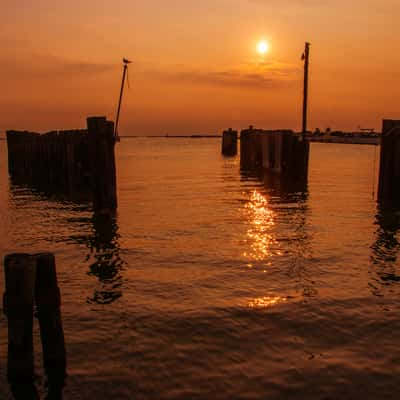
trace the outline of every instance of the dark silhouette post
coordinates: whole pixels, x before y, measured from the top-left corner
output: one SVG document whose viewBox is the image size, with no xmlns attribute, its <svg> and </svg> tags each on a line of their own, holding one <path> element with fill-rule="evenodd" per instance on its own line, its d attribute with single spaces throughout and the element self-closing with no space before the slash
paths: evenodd
<svg viewBox="0 0 400 400">
<path fill-rule="evenodd" d="M 115 127 L 115 131 L 114 134 L 115 138 L 118 138 L 118 128 L 120 111 L 122 100 L 124 88 L 125 80 L 129 63 L 131 63 L 132 62 L 124 58 L 123 61 L 124 66 L 123 67 L 123 74 L 120 92 L 118 107 L 117 112 Z"/>
<path fill-rule="evenodd" d="M 8 357 L 7 374 L 11 389 L 15 399 L 35 400 L 39 398 L 33 381 L 34 377 L 33 348 L 33 338 L 32 334 L 33 320 L 34 293 L 36 274 L 36 265 L 34 257 L 28 254 L 10 254 L 5 257 L 4 261 L 5 283 L 6 291 L 4 295 L 4 311 L 8 319 Z"/>
<path fill-rule="evenodd" d="M 308 92 L 309 70 L 309 55 L 310 43 L 306 42 L 305 45 L 305 50 L 302 56 L 302 60 L 304 60 L 304 84 L 303 105 L 303 113 L 302 128 L 302 132 L 303 138 L 306 134 L 307 130 L 307 120 L 308 98 Z"/>
<path fill-rule="evenodd" d="M 380 169 L 379 174 L 378 199 L 381 201 L 389 202 L 399 204 L 400 200 L 400 120 L 383 120 L 381 144 Z"/>
<path fill-rule="evenodd" d="M 222 141 L 222 154 L 226 156 L 235 156 L 237 153 L 237 131 L 232 130 L 232 128 L 229 128 L 229 130 L 223 132 Z"/>
<path fill-rule="evenodd" d="M 113 212 L 117 207 L 116 172 L 114 148 L 115 150 L 114 123 L 111 121 L 107 121 L 105 117 L 90 117 L 87 119 L 88 133 L 88 151 L 91 174 L 91 180 L 93 196 L 93 203 L 95 211 L 101 214 L 108 214 Z"/>
<path fill-rule="evenodd" d="M 43 353 L 43 362 L 48 381 L 48 399 L 61 399 L 66 375 L 66 355 L 64 337 L 60 310 L 61 302 L 61 296 L 57 281 L 55 257 L 52 253 L 44 253 L 36 255 L 36 275 L 35 296 L 40 329 Z"/>
</svg>

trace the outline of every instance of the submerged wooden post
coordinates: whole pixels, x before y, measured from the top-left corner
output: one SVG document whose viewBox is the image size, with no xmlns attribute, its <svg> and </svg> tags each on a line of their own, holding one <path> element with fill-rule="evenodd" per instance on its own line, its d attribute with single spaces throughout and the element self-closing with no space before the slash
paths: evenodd
<svg viewBox="0 0 400 400">
<path fill-rule="evenodd" d="M 55 258 L 53 254 L 49 253 L 36 254 L 36 274 L 35 297 L 39 322 L 43 353 L 43 359 L 44 367 L 48 380 L 48 399 L 61 399 L 66 375 L 66 357 L 64 337 L 60 310 L 61 298 L 57 282 Z"/>
<path fill-rule="evenodd" d="M 33 307 L 36 269 L 34 257 L 28 254 L 11 254 L 6 256 L 4 260 L 5 280 L 6 291 L 4 297 L 4 309 L 8 319 L 8 356 L 7 373 L 11 388 L 15 399 L 28 400 L 39 399 L 33 381 L 34 374 L 33 353 L 33 339 L 32 335 L 33 315 Z"/>
<path fill-rule="evenodd" d="M 397 202 L 400 204 L 400 120 L 383 120 L 381 144 L 381 151 L 379 177 L 378 192 L 378 199 L 382 201 Z"/>
<path fill-rule="evenodd" d="M 107 121 L 105 117 L 87 117 L 88 135 L 88 150 L 91 169 L 91 180 L 92 184 L 94 209 L 100 213 L 109 213 L 117 208 L 116 176 L 115 157 L 114 148 L 115 148 L 114 125 L 113 121 Z"/>
<path fill-rule="evenodd" d="M 237 138 L 238 140 L 237 131 L 231 129 L 230 127 L 229 130 L 223 132 L 222 139 L 222 154 L 226 156 L 233 156 L 237 154 Z"/>
</svg>

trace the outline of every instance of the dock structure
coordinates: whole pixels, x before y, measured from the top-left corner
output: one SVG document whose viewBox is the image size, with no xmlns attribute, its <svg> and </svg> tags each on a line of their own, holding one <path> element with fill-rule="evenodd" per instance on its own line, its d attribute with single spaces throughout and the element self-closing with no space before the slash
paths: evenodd
<svg viewBox="0 0 400 400">
<path fill-rule="evenodd" d="M 383 120 L 381 145 L 379 179 L 378 192 L 378 200 L 395 204 L 400 204 L 400 120 Z"/>
<path fill-rule="evenodd" d="M 69 194 L 89 190 L 95 209 L 100 211 L 117 209 L 116 173 L 114 149 L 115 145 L 114 126 L 113 121 L 107 121 L 105 117 L 89 117 L 87 121 L 87 129 L 53 131 L 42 134 L 31 132 L 10 130 L 6 132 L 7 137 L 9 174 L 13 182 L 38 186 L 50 191 L 57 191 Z"/>
<path fill-rule="evenodd" d="M 241 131 L 240 140 L 240 162 L 242 170 L 259 170 L 276 175 L 282 179 L 298 180 L 306 181 L 308 172 L 309 148 L 309 143 L 303 139 L 301 135 L 297 134 L 290 130 L 270 130 L 254 129 L 251 125 L 249 128 Z"/>
<path fill-rule="evenodd" d="M 222 139 L 222 147 L 221 151 L 223 155 L 228 156 L 233 156 L 237 155 L 237 147 L 238 133 L 236 130 L 232 130 L 232 128 L 229 128 L 229 129 L 223 132 Z"/>
</svg>

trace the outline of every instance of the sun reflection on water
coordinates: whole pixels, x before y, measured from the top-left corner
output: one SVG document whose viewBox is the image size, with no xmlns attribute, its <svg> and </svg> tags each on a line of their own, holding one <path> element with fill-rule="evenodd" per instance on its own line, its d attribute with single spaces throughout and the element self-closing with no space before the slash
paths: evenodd
<svg viewBox="0 0 400 400">
<path fill-rule="evenodd" d="M 288 301 L 286 297 L 276 296 L 265 296 L 263 297 L 254 298 L 248 302 L 248 307 L 251 308 L 265 308 L 273 306 L 283 302 L 284 302 Z"/>
<path fill-rule="evenodd" d="M 252 193 L 249 201 L 245 207 L 249 217 L 250 226 L 247 231 L 247 242 L 250 246 L 250 250 L 243 253 L 244 257 L 249 258 L 254 261 L 260 261 L 265 260 L 275 254 L 279 255 L 278 251 L 272 252 L 272 246 L 276 243 L 276 239 L 271 231 L 275 224 L 274 219 L 274 213 L 269 206 L 268 201 L 265 196 L 256 190 L 255 189 Z M 251 269 L 254 265 L 250 262 L 246 265 Z"/>
</svg>

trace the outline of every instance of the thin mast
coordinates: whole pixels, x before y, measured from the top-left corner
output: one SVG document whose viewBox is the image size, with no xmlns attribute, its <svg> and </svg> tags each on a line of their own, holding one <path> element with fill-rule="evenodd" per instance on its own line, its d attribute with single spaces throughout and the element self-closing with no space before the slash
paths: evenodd
<svg viewBox="0 0 400 400">
<path fill-rule="evenodd" d="M 123 73 L 121 86 L 119 100 L 118 106 L 116 119 L 115 128 L 114 134 L 115 138 L 118 138 L 118 127 L 119 121 L 120 111 L 122 100 L 124 88 L 125 80 L 128 67 L 128 64 L 132 62 L 124 58 L 123 61 L 124 66 L 123 69 Z"/>
<path fill-rule="evenodd" d="M 309 55 L 310 43 L 306 42 L 305 45 L 305 50 L 303 54 L 302 58 L 304 61 L 304 88 L 303 107 L 303 111 L 302 132 L 303 136 L 305 136 L 307 131 L 307 119 L 308 97 L 308 90 L 309 68 Z"/>
</svg>

